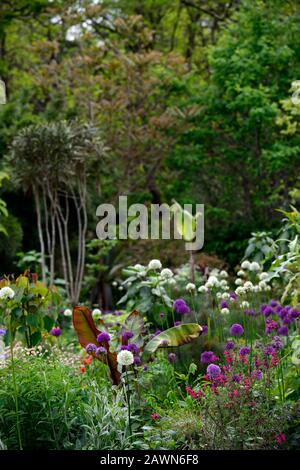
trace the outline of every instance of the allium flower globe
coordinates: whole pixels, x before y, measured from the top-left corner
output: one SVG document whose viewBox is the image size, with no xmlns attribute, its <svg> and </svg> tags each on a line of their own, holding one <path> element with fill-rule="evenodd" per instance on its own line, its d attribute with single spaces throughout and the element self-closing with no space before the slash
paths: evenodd
<svg viewBox="0 0 300 470">
<path fill-rule="evenodd" d="M 195 284 L 191 283 L 188 283 L 186 286 L 186 291 L 188 292 L 192 292 L 196 290 L 196 288 Z"/>
<path fill-rule="evenodd" d="M 110 340 L 110 335 L 106 332 L 102 332 L 97 336 L 97 340 L 100 344 L 100 342 L 109 342 Z"/>
<path fill-rule="evenodd" d="M 160 270 L 162 268 L 162 264 L 161 264 L 160 260 L 156 259 L 154 259 L 150 261 L 148 265 L 148 269 L 151 270 Z"/>
<path fill-rule="evenodd" d="M 259 264 L 260 263 L 254 262 L 253 261 L 250 265 L 249 270 L 254 272 L 259 271 L 260 271 L 261 268 Z"/>
<path fill-rule="evenodd" d="M 243 269 L 250 269 L 250 262 L 247 260 L 246 260 L 242 262 L 241 267 Z"/>
<path fill-rule="evenodd" d="M 0 289 L 0 299 L 6 300 L 8 299 L 12 299 L 15 295 L 15 294 L 14 290 L 7 286 L 6 286 Z"/>
<path fill-rule="evenodd" d="M 97 346 L 94 344 L 91 343 L 89 344 L 85 347 L 86 352 L 89 354 L 95 353 L 97 349 Z"/>
<path fill-rule="evenodd" d="M 214 379 L 218 378 L 221 374 L 221 370 L 219 366 L 214 364 L 210 364 L 207 368 L 207 374 L 210 379 Z"/>
<path fill-rule="evenodd" d="M 198 292 L 201 293 L 207 293 L 209 290 L 206 286 L 202 285 L 204 286 L 200 286 L 198 289 Z"/>
<path fill-rule="evenodd" d="M 50 330 L 50 335 L 55 337 L 59 337 L 62 333 L 61 329 L 58 327 L 53 327 L 51 331 Z"/>
<path fill-rule="evenodd" d="M 237 324 L 233 324 L 230 328 L 230 334 L 235 337 L 242 336 L 244 332 L 244 327 L 243 329 L 242 325 L 235 323 Z"/>
<path fill-rule="evenodd" d="M 119 365 L 124 366 L 129 366 L 133 364 L 134 362 L 134 356 L 131 351 L 125 350 L 123 350 L 119 352 L 117 356 L 117 361 Z"/>
<path fill-rule="evenodd" d="M 93 308 L 92 315 L 93 319 L 96 320 L 100 319 L 100 318 L 102 314 L 101 310 L 97 308 L 95 308 L 94 310 Z"/>
<path fill-rule="evenodd" d="M 161 271 L 161 275 L 160 273 L 162 279 L 168 279 L 172 278 L 174 274 L 173 273 L 170 269 L 166 268 L 165 268 Z"/>
<path fill-rule="evenodd" d="M 70 309 L 65 309 L 64 312 L 64 316 L 69 317 L 73 316 L 72 315 L 72 310 Z"/>
</svg>

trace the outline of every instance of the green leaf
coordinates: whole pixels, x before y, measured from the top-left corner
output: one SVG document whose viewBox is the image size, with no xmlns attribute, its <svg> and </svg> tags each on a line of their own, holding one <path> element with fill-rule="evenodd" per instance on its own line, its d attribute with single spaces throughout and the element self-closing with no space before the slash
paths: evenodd
<svg viewBox="0 0 300 470">
<path fill-rule="evenodd" d="M 200 325 L 195 323 L 189 323 L 173 327 L 164 331 L 155 337 L 146 345 L 145 350 L 146 353 L 154 353 L 158 348 L 171 347 L 175 347 L 183 345 L 189 343 L 194 339 L 198 338 L 202 332 L 202 329 Z"/>
</svg>

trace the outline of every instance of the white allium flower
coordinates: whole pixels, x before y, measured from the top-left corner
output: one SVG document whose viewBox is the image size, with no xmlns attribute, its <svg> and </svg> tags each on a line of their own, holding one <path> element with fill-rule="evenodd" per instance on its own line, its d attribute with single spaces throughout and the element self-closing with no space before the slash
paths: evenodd
<svg viewBox="0 0 300 470">
<path fill-rule="evenodd" d="M 230 299 L 230 294 L 225 292 L 226 293 L 222 293 L 222 299 L 226 300 L 229 299 Z"/>
<path fill-rule="evenodd" d="M 6 300 L 8 299 L 12 299 L 15 295 L 15 294 L 14 290 L 7 286 L 6 286 L 0 289 L 0 299 Z"/>
<path fill-rule="evenodd" d="M 221 299 L 222 297 L 222 293 L 221 292 L 217 292 L 216 297 L 218 298 L 216 299 Z"/>
<path fill-rule="evenodd" d="M 176 281 L 173 277 L 172 279 L 169 279 L 168 282 L 169 285 L 172 286 L 176 285 Z"/>
<path fill-rule="evenodd" d="M 227 278 L 228 276 L 228 275 L 227 271 L 223 270 L 220 272 L 220 276 L 224 278 Z"/>
<path fill-rule="evenodd" d="M 199 287 L 198 290 L 199 293 L 206 293 L 210 290 L 204 285 L 203 285 Z"/>
<path fill-rule="evenodd" d="M 253 292 L 260 292 L 261 290 L 261 288 L 257 285 L 258 286 L 253 286 L 253 290 L 252 288 Z"/>
<path fill-rule="evenodd" d="M 260 281 L 258 285 L 261 290 L 267 290 L 268 285 L 267 284 L 265 281 Z"/>
<path fill-rule="evenodd" d="M 250 265 L 250 271 L 259 271 L 261 268 L 259 264 L 260 263 L 254 262 L 253 261 Z"/>
<path fill-rule="evenodd" d="M 235 283 L 238 287 L 239 286 L 243 285 L 243 280 L 239 278 L 238 277 L 235 281 Z"/>
<path fill-rule="evenodd" d="M 228 285 L 226 286 L 221 287 L 224 289 L 222 290 L 229 291 L 230 289 L 230 288 Z"/>
<path fill-rule="evenodd" d="M 239 286 L 235 291 L 236 294 L 239 295 L 244 295 L 246 292 L 245 288 L 243 286 Z"/>
<path fill-rule="evenodd" d="M 265 289 L 267 291 L 271 291 L 271 286 L 267 285 Z"/>
<path fill-rule="evenodd" d="M 70 309 L 65 309 L 64 314 L 64 316 L 69 317 L 73 316 L 72 315 L 72 310 Z"/>
<path fill-rule="evenodd" d="M 191 283 L 189 283 L 186 285 L 186 289 L 185 287 L 186 291 L 187 291 L 189 292 L 197 290 L 196 289 L 196 288 L 195 284 Z"/>
<path fill-rule="evenodd" d="M 123 286 L 119 286 L 118 289 L 120 291 L 121 291 L 125 288 Z"/>
<path fill-rule="evenodd" d="M 173 273 L 170 269 L 166 268 L 164 268 L 161 272 L 161 277 L 164 279 L 168 279 L 172 278 L 174 274 Z"/>
<path fill-rule="evenodd" d="M 162 264 L 159 259 L 154 259 L 150 261 L 148 265 L 148 269 L 151 270 L 160 270 L 162 268 Z"/>
<path fill-rule="evenodd" d="M 240 269 L 237 273 L 237 276 L 242 277 L 246 276 L 245 275 L 245 271 L 241 270 Z"/>
<path fill-rule="evenodd" d="M 250 306 L 249 302 L 245 301 L 243 301 L 243 303 L 242 301 L 240 305 L 241 307 L 242 308 L 249 308 Z"/>
<path fill-rule="evenodd" d="M 146 268 L 144 266 L 140 264 L 138 264 L 134 265 L 134 267 L 135 269 L 141 271 L 139 270 L 143 270 Z"/>
<path fill-rule="evenodd" d="M 232 303 L 236 301 L 235 300 L 233 297 L 230 297 L 229 299 L 229 303 L 230 302 Z"/>
<path fill-rule="evenodd" d="M 117 355 L 117 362 L 122 366 L 129 366 L 134 363 L 134 358 L 133 353 L 127 350 L 121 350 Z"/>
<path fill-rule="evenodd" d="M 226 280 L 224 279 L 220 281 L 220 285 L 223 289 L 224 288 L 228 285 Z"/>
<path fill-rule="evenodd" d="M 263 281 L 267 280 L 269 276 L 268 277 L 268 273 L 264 272 L 263 272 L 259 274 L 259 278 L 262 282 Z"/>
<path fill-rule="evenodd" d="M 118 282 L 117 281 L 113 281 L 112 284 L 115 288 L 118 284 Z"/>
<path fill-rule="evenodd" d="M 222 308 L 221 311 L 221 313 L 226 315 L 230 313 L 229 309 L 227 308 Z"/>
<path fill-rule="evenodd" d="M 246 281 L 243 287 L 248 291 L 252 291 L 253 289 L 253 283 L 250 281 Z"/>
<path fill-rule="evenodd" d="M 241 267 L 243 269 L 250 269 L 251 264 L 250 263 L 248 260 L 246 260 L 242 262 Z"/>
<path fill-rule="evenodd" d="M 218 279 L 214 276 L 211 275 L 208 279 L 206 283 L 207 288 L 208 287 L 212 287 L 220 285 L 219 284 L 219 283 Z"/>
<path fill-rule="evenodd" d="M 102 313 L 100 309 L 96 308 L 94 310 L 93 308 L 92 315 L 93 319 L 97 320 L 101 317 Z"/>
</svg>

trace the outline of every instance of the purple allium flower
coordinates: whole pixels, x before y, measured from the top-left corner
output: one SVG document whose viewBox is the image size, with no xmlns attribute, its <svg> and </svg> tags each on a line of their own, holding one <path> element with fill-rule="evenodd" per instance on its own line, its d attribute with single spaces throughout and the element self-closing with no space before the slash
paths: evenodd
<svg viewBox="0 0 300 470">
<path fill-rule="evenodd" d="M 283 319 L 282 321 L 284 323 L 282 324 L 289 325 L 293 322 L 293 319 L 291 317 L 291 313 L 288 313 Z"/>
<path fill-rule="evenodd" d="M 272 346 L 277 350 L 283 348 L 284 345 L 282 341 L 278 336 L 274 336 L 274 337 L 272 341 Z"/>
<path fill-rule="evenodd" d="M 241 377 L 238 375 L 233 375 L 232 377 L 232 381 L 238 383 L 241 381 Z"/>
<path fill-rule="evenodd" d="M 106 348 L 102 346 L 101 346 L 97 348 L 95 353 L 97 357 L 98 356 L 99 356 L 103 354 L 106 354 L 107 352 Z"/>
<path fill-rule="evenodd" d="M 143 370 L 146 371 L 148 370 L 148 366 L 146 364 L 143 366 Z"/>
<path fill-rule="evenodd" d="M 160 344 L 160 346 L 164 347 L 169 345 L 169 341 L 166 339 L 164 340 L 162 340 Z"/>
<path fill-rule="evenodd" d="M 208 326 L 207 325 L 203 325 L 202 328 L 202 334 L 207 334 L 208 330 Z"/>
<path fill-rule="evenodd" d="M 188 314 L 190 311 L 190 309 L 186 303 L 183 299 L 178 299 L 174 301 L 173 307 L 176 312 L 183 315 L 186 314 Z"/>
<path fill-rule="evenodd" d="M 287 326 L 283 326 L 279 328 L 278 331 L 278 335 L 283 336 L 287 336 L 289 331 Z"/>
<path fill-rule="evenodd" d="M 255 310 L 251 309 L 246 309 L 244 312 L 245 315 L 250 316 L 256 316 L 256 314 Z"/>
<path fill-rule="evenodd" d="M 220 304 L 221 309 L 226 308 L 228 308 L 228 302 L 226 300 L 222 300 Z"/>
<path fill-rule="evenodd" d="M 142 364 L 141 360 L 139 356 L 134 356 L 134 363 L 136 366 L 140 366 Z"/>
<path fill-rule="evenodd" d="M 242 336 L 244 332 L 244 327 L 243 329 L 242 325 L 235 323 L 237 324 L 233 324 L 230 328 L 230 330 L 229 330 L 231 335 L 234 336 L 239 337 L 237 336 Z"/>
<path fill-rule="evenodd" d="M 270 315 L 274 313 L 274 311 L 272 307 L 271 306 L 267 306 L 264 310 L 263 313 L 265 317 L 269 317 Z"/>
<path fill-rule="evenodd" d="M 231 292 L 230 294 L 230 298 L 235 299 L 233 300 L 237 300 L 238 296 L 235 292 Z"/>
<path fill-rule="evenodd" d="M 234 349 L 235 345 L 233 341 L 228 341 L 225 347 L 226 350 L 230 350 Z"/>
<path fill-rule="evenodd" d="M 154 336 L 158 336 L 162 331 L 160 330 L 156 330 L 154 334 Z"/>
<path fill-rule="evenodd" d="M 251 352 L 250 348 L 246 346 L 245 346 L 241 348 L 239 352 L 241 356 L 245 356 L 250 354 Z"/>
<path fill-rule="evenodd" d="M 51 335 L 55 337 L 59 337 L 62 333 L 61 329 L 58 327 L 53 327 L 51 331 L 50 332 Z"/>
<path fill-rule="evenodd" d="M 203 351 L 205 352 L 201 353 L 200 359 L 201 363 L 206 364 L 211 364 L 209 363 L 213 362 L 213 357 L 215 356 L 213 352 L 211 351 Z"/>
<path fill-rule="evenodd" d="M 277 307 L 278 306 L 278 302 L 276 300 L 272 299 L 270 303 L 271 307 Z"/>
<path fill-rule="evenodd" d="M 120 348 L 121 352 L 123 350 L 128 350 L 128 345 L 121 345 Z"/>
<path fill-rule="evenodd" d="M 183 323 L 181 321 L 175 321 L 174 326 L 179 326 Z"/>
<path fill-rule="evenodd" d="M 161 319 L 164 318 L 165 314 L 166 313 L 162 312 L 159 314 L 159 316 Z"/>
<path fill-rule="evenodd" d="M 264 313 L 264 310 L 269 306 L 266 304 L 262 304 L 264 305 L 261 305 L 260 309 L 261 313 Z"/>
<path fill-rule="evenodd" d="M 138 354 L 139 353 L 139 349 L 137 345 L 134 343 L 130 343 L 129 345 L 128 343 L 128 348 L 126 349 L 134 354 Z"/>
<path fill-rule="evenodd" d="M 300 311 L 299 311 L 295 309 L 294 309 L 290 311 L 290 317 L 294 319 L 296 319 L 300 317 Z"/>
<path fill-rule="evenodd" d="M 6 329 L 0 328 L 0 336 L 4 336 L 6 333 Z"/>
<path fill-rule="evenodd" d="M 261 381 L 263 377 L 263 375 L 262 371 L 258 370 L 254 370 L 253 372 L 253 376 L 256 380 Z"/>
<path fill-rule="evenodd" d="M 275 350 L 273 346 L 269 345 L 270 346 L 266 346 L 263 351 L 263 355 L 265 356 L 274 354 L 275 352 Z"/>
<path fill-rule="evenodd" d="M 131 331 L 125 331 L 122 335 L 122 339 L 126 341 L 130 339 L 134 336 L 134 333 Z"/>
<path fill-rule="evenodd" d="M 215 379 L 219 377 L 221 373 L 221 370 L 219 366 L 214 364 L 210 364 L 207 368 L 206 372 L 210 379 Z"/>
<path fill-rule="evenodd" d="M 106 332 L 102 332 L 97 336 L 97 340 L 100 344 L 100 342 L 109 342 L 110 340 L 110 335 Z"/>
<path fill-rule="evenodd" d="M 174 364 L 176 362 L 177 358 L 176 354 L 174 353 L 170 353 L 167 358 L 170 364 Z"/>
<path fill-rule="evenodd" d="M 89 354 L 95 353 L 97 349 L 97 346 L 95 344 L 89 343 L 85 348 L 86 352 Z"/>
</svg>

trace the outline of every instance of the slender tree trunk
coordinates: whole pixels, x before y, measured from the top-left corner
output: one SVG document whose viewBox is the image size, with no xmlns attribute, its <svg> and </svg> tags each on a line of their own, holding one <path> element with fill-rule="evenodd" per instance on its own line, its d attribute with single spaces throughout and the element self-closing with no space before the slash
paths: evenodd
<svg viewBox="0 0 300 470">
<path fill-rule="evenodd" d="M 45 249 L 45 245 L 43 236 L 43 232 L 41 216 L 41 211 L 38 188 L 34 187 L 33 189 L 35 201 L 36 210 L 37 218 L 37 222 L 38 234 L 40 243 L 41 255 L 41 262 L 42 276 L 42 280 L 46 285 L 46 268 Z"/>
</svg>

